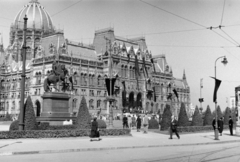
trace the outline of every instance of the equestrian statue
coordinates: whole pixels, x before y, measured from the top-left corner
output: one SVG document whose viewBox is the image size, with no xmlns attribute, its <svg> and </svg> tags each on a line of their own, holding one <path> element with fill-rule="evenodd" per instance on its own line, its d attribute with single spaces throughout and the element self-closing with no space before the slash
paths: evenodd
<svg viewBox="0 0 240 162">
<path fill-rule="evenodd" d="M 50 85 L 53 84 L 53 88 L 58 92 L 60 91 L 59 84 L 62 83 L 62 87 L 61 91 L 64 92 L 68 90 L 74 90 L 73 85 L 72 76 L 69 75 L 69 73 L 64 64 L 60 64 L 59 61 L 57 61 L 55 60 L 52 65 L 52 70 L 50 74 L 48 76 L 44 81 L 44 91 L 47 92 L 51 92 Z M 71 84 L 71 88 L 70 86 L 69 84 Z"/>
</svg>

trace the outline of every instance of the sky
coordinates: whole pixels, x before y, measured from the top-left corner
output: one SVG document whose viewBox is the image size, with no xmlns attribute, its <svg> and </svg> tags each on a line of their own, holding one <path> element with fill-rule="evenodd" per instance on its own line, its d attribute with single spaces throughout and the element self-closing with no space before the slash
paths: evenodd
<svg viewBox="0 0 240 162">
<path fill-rule="evenodd" d="M 178 78 L 182 78 L 184 69 L 190 89 L 191 101 L 194 105 L 200 106 L 198 100 L 200 96 L 200 81 L 203 77 L 202 97 L 204 98 L 203 109 L 205 110 L 208 104 L 212 110 L 216 107 L 213 101 L 214 81 L 210 76 L 215 76 L 214 70 L 215 62 L 218 57 L 227 56 L 228 63 L 225 67 L 219 58 L 216 64 L 216 69 L 217 78 L 222 80 L 218 93 L 217 101 L 223 111 L 229 104 L 229 97 L 234 96 L 235 87 L 240 85 L 240 47 L 238 47 L 240 42 L 240 0 L 139 0 L 57 0 L 39 0 L 40 4 L 48 11 L 56 28 L 63 29 L 65 37 L 70 40 L 86 43 L 92 43 L 95 30 L 111 27 L 114 28 L 115 35 L 129 38 L 145 36 L 148 49 L 154 55 L 165 54 L 168 65 L 172 68 L 174 77 Z M 9 37 L 10 25 L 21 8 L 31 0 L 0 0 L 0 31 L 3 35 L 4 46 L 8 47 Z M 222 29 L 217 28 L 220 24 Z M 214 27 L 211 31 L 210 26 Z"/>
</svg>

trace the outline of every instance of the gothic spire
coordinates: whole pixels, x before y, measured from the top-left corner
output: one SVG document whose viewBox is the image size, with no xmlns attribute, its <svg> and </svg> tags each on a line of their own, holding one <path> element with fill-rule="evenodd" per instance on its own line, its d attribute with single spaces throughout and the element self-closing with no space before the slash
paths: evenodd
<svg viewBox="0 0 240 162">
<path fill-rule="evenodd" d="M 184 68 L 183 76 L 183 80 L 186 80 L 186 77 L 185 70 Z"/>
</svg>

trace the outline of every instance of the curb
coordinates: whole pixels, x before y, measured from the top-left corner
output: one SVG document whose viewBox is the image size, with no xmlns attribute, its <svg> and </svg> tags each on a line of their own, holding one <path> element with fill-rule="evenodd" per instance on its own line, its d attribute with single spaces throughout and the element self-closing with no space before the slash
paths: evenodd
<svg viewBox="0 0 240 162">
<path fill-rule="evenodd" d="M 54 150 L 49 150 L 35 151 L 31 151 L 13 152 L 0 152 L 0 156 L 7 156 L 18 155 L 43 154 L 60 153 L 80 152 L 93 151 L 113 150 L 130 149 L 150 148 L 164 147 L 181 146 L 188 146 L 205 145 L 211 145 L 220 144 L 231 143 L 240 142 L 240 140 L 233 140 L 231 141 L 226 141 L 216 142 L 200 143 L 184 144 L 180 144 L 162 145 L 157 145 L 139 146 L 129 146 L 111 147 L 93 148 L 88 148 L 72 149 Z"/>
</svg>

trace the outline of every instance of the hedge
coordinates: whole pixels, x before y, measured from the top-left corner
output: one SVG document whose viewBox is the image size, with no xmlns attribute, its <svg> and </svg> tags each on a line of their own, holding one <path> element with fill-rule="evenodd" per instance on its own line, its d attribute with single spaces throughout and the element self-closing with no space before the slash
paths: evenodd
<svg viewBox="0 0 240 162">
<path fill-rule="evenodd" d="M 209 131 L 213 131 L 213 127 L 211 126 L 187 126 L 185 127 L 179 127 L 177 128 L 178 132 L 196 132 Z M 224 130 L 229 130 L 229 126 L 228 125 L 224 125 Z M 233 129 L 235 129 L 235 125 L 234 124 Z"/>
<path fill-rule="evenodd" d="M 148 129 L 159 129 L 159 123 L 156 119 L 152 118 L 153 119 L 149 120 L 149 125 Z"/>
<path fill-rule="evenodd" d="M 77 125 L 77 128 L 82 129 L 90 129 L 91 127 L 91 119 L 87 105 L 85 97 L 83 96 L 79 107 L 78 114 L 76 120 L 76 124 L 74 125 Z"/>
<path fill-rule="evenodd" d="M 84 137 L 89 136 L 90 132 L 90 129 L 75 129 L 71 130 L 34 130 L 16 131 L 1 131 L 0 134 L 0 139 L 10 139 L 29 138 L 54 138 L 73 137 Z M 105 129 L 101 130 L 100 128 L 100 136 L 113 136 L 126 135 L 130 135 L 130 129 Z"/>
<path fill-rule="evenodd" d="M 97 119 L 98 124 L 98 128 L 102 129 L 106 129 L 107 127 L 107 126 L 104 120 L 100 119 Z"/>
</svg>

